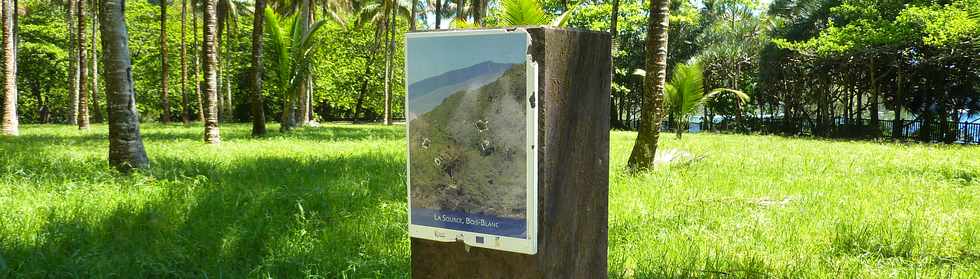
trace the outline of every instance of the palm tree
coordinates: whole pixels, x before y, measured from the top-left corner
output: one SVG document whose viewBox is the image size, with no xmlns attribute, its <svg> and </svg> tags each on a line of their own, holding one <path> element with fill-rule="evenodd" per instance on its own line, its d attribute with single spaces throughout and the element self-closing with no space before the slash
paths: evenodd
<svg viewBox="0 0 980 279">
<path fill-rule="evenodd" d="M 166 28 L 167 16 L 167 0 L 158 0 L 160 3 L 160 36 L 161 58 L 161 83 L 162 117 L 162 123 L 167 124 L 171 121 L 169 98 L 169 67 Z"/>
<path fill-rule="evenodd" d="M 351 2 L 347 0 L 282 0 L 273 2 L 277 11 L 284 15 L 295 16 L 299 16 L 300 26 L 303 32 L 308 31 L 315 20 L 315 11 L 318 4 L 322 7 L 322 11 L 326 20 L 330 20 L 345 25 L 344 21 L 338 12 L 344 12 L 350 9 Z M 312 118 L 312 106 L 313 76 L 306 76 L 306 80 L 297 88 L 299 97 L 295 101 L 291 123 L 299 122 L 300 125 L 306 125 L 310 123 Z"/>
<path fill-rule="evenodd" d="M 204 58 L 203 65 L 204 71 L 206 108 L 205 131 L 205 141 L 210 144 L 216 144 L 220 143 L 220 136 L 218 120 L 218 92 L 217 69 L 218 61 L 216 43 L 217 24 L 216 5 L 216 0 L 204 0 L 204 13 L 203 48 Z"/>
<path fill-rule="evenodd" d="M 193 84 L 195 93 L 197 100 L 197 108 L 198 120 L 203 122 L 205 119 L 204 101 L 202 96 L 201 87 L 201 71 L 200 67 L 201 61 L 200 50 L 198 38 L 197 25 L 198 19 L 197 14 L 198 0 L 191 0 L 192 25 L 193 35 L 193 64 L 194 68 L 193 79 Z"/>
<path fill-rule="evenodd" d="M 93 117 L 96 123 L 101 123 L 103 120 L 102 108 L 99 103 L 98 72 L 98 43 L 97 39 L 98 17 L 97 15 L 98 11 L 96 5 L 92 3 L 91 8 L 92 15 L 91 37 L 91 61 L 90 65 L 91 93 Z"/>
<path fill-rule="evenodd" d="M 70 101 L 68 118 L 71 125 L 78 125 L 78 113 L 79 99 L 78 90 L 79 83 L 78 74 L 77 43 L 78 38 L 75 37 L 76 31 L 74 21 L 75 23 L 77 9 L 76 6 L 79 0 L 67 0 L 67 16 L 66 20 L 68 29 L 69 43 L 68 47 L 69 65 L 69 79 L 70 83 L 68 88 Z"/>
<path fill-rule="evenodd" d="M 131 74 L 131 61 L 128 43 L 128 34 L 125 21 L 124 10 L 124 0 L 101 0 L 100 14 L 102 39 L 105 44 L 103 59 L 107 89 L 107 96 L 109 124 L 109 164 L 122 172 L 127 172 L 133 169 L 145 168 L 150 165 L 142 141 L 139 126 L 139 120 L 133 88 Z"/>
<path fill-rule="evenodd" d="M 409 31 L 416 31 L 416 24 L 418 13 L 418 4 L 417 0 L 409 0 L 411 6 L 409 24 Z"/>
<path fill-rule="evenodd" d="M 441 24 L 443 9 L 443 0 L 435 0 L 435 10 L 434 14 L 435 18 L 435 29 L 437 30 L 441 29 Z"/>
<path fill-rule="evenodd" d="M 666 80 L 669 15 L 669 0 L 650 0 L 650 14 L 648 18 L 648 27 L 646 61 L 648 72 L 653 73 L 652 77 L 648 74 L 645 79 L 640 124 L 638 136 L 628 163 L 629 169 L 640 170 L 652 168 L 657 149 L 659 138 L 659 133 L 662 115 L 662 106 Z"/>
<path fill-rule="evenodd" d="M 736 106 L 742 106 L 750 100 L 749 96 L 741 91 L 725 88 L 714 89 L 706 95 L 704 88 L 704 75 L 702 65 L 697 61 L 692 61 L 688 63 L 676 65 L 670 83 L 666 85 L 664 105 L 668 113 L 674 121 L 674 127 L 678 139 L 682 138 L 682 133 L 686 130 L 690 117 L 694 115 L 698 107 L 703 105 L 705 101 L 727 94 L 732 94 L 736 99 Z"/>
<path fill-rule="evenodd" d="M 230 72 L 227 66 L 222 63 L 231 52 L 230 45 L 225 41 L 229 38 L 233 40 L 238 39 L 233 30 L 237 30 L 237 25 L 239 17 L 239 11 L 246 2 L 239 0 L 218 0 L 216 8 L 217 20 L 217 39 L 216 43 L 219 57 L 217 67 L 218 71 L 218 75 L 219 115 L 220 120 L 227 121 L 231 119 L 233 115 L 233 105 L 231 83 Z"/>
<path fill-rule="evenodd" d="M 2 124 L 1 130 L 4 135 L 19 135 L 19 124 L 17 112 L 17 86 L 16 82 L 17 78 L 16 67 L 16 52 L 14 31 L 14 0 L 3 0 L 2 5 L 3 31 L 2 29 L 3 53 L 4 92 L 3 105 Z"/>
<path fill-rule="evenodd" d="M 79 0 L 76 5 L 77 23 L 77 32 L 76 36 L 78 45 L 77 53 L 78 61 L 79 81 L 78 128 L 81 130 L 88 130 L 90 125 L 89 120 L 88 94 L 87 89 L 87 67 L 86 48 L 87 41 L 85 36 L 86 12 L 84 0 Z"/>
<path fill-rule="evenodd" d="M 306 84 L 310 73 L 310 66 L 313 62 L 309 55 L 313 47 L 313 38 L 325 23 L 323 20 L 317 21 L 308 29 L 303 28 L 304 23 L 301 14 L 298 18 L 296 15 L 287 17 L 283 24 L 290 27 L 289 33 L 280 26 L 279 16 L 270 8 L 265 8 L 265 29 L 271 43 L 270 48 L 274 54 L 274 74 L 278 89 L 282 91 L 284 98 L 281 131 L 285 132 L 290 130 L 295 125 L 294 112 L 297 99 L 301 97 L 299 89 Z"/>
<path fill-rule="evenodd" d="M 265 122 L 264 107 L 262 91 L 263 85 L 262 73 L 263 67 L 263 29 L 264 17 L 266 8 L 266 4 L 265 0 L 256 0 L 255 5 L 255 10 L 253 22 L 252 45 L 252 59 L 251 57 L 252 68 L 251 116 L 253 125 L 252 130 L 252 136 L 261 136 L 267 133 Z"/>
<path fill-rule="evenodd" d="M 360 91 L 355 104 L 353 120 L 357 121 L 362 109 L 362 105 L 368 89 L 368 80 L 371 75 L 371 71 L 377 52 L 384 43 L 385 51 L 385 63 L 386 67 L 385 74 L 385 96 L 386 100 L 385 105 L 386 123 L 390 121 L 390 82 L 392 66 L 389 63 L 393 57 L 395 24 L 399 15 L 409 19 L 410 15 L 410 8 L 395 0 L 375 0 L 359 8 L 357 26 L 363 26 L 367 23 L 373 23 L 376 28 L 374 38 L 374 46 L 370 48 L 371 52 L 367 57 L 367 62 L 365 66 L 365 72 L 362 78 Z"/>
</svg>

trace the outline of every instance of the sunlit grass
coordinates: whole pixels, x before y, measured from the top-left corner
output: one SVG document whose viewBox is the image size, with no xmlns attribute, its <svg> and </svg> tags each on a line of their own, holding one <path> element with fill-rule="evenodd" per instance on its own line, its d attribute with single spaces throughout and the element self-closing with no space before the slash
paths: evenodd
<svg viewBox="0 0 980 279">
<path fill-rule="evenodd" d="M 26 126 L 19 138 L 0 138 L 0 277 L 90 278 L 95 277 L 291 278 L 304 277 L 400 278 L 409 276 L 409 243 L 405 232 L 404 127 L 330 125 L 257 139 L 248 138 L 248 125 L 225 125 L 220 147 L 202 144 L 200 127 L 150 125 L 142 127 L 153 168 L 132 176 L 117 175 L 106 166 L 107 146 L 105 125 L 83 133 L 69 126 Z M 935 277 L 976 278 L 980 271 L 980 147 L 853 142 L 732 135 L 690 135 L 679 141 L 665 134 L 662 148 L 682 148 L 702 158 L 690 165 L 631 175 L 623 171 L 635 133 L 613 132 L 611 149 L 610 236 L 610 276 L 632 278 L 687 277 Z"/>
</svg>

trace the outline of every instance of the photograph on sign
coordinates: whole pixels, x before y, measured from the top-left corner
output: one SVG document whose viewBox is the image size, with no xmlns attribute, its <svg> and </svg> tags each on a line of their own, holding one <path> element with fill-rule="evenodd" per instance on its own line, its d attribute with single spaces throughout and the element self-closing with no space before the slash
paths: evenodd
<svg viewBox="0 0 980 279">
<path fill-rule="evenodd" d="M 528 55 L 529 34 L 522 30 L 482 30 L 414 33 L 407 34 L 406 64 L 408 147 L 409 229 L 411 237 L 440 241 L 461 241 L 471 246 L 530 254 L 536 253 L 537 199 L 536 154 L 535 150 L 537 115 L 534 105 L 537 72 Z"/>
</svg>

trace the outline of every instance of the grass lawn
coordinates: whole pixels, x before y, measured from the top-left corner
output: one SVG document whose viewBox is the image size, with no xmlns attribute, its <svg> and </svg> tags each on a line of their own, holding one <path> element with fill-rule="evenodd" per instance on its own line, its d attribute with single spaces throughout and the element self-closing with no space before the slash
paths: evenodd
<svg viewBox="0 0 980 279">
<path fill-rule="evenodd" d="M 165 277 L 221 278 L 366 278 L 407 278 L 410 264 L 406 233 L 405 146 L 403 127 L 332 125 L 258 139 L 248 138 L 248 124 L 222 126 L 223 145 L 210 147 L 200 142 L 202 127 L 149 125 L 142 128 L 153 168 L 141 174 L 123 176 L 108 170 L 106 125 L 82 133 L 69 126 L 25 126 L 18 138 L 0 138 L 0 277 L 102 278 Z M 635 133 L 613 132 L 611 147 L 610 240 L 610 276 L 629 278 L 689 277 L 927 277 L 980 278 L 980 147 L 887 144 L 735 135 L 686 135 L 682 141 L 664 134 L 663 148 L 682 148 L 704 158 L 691 164 L 631 175 L 623 171 Z"/>
</svg>

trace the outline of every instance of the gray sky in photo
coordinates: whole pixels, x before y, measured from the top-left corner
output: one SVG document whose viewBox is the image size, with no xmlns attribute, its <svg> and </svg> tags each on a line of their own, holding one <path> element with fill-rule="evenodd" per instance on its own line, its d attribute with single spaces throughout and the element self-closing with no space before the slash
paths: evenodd
<svg viewBox="0 0 980 279">
<path fill-rule="evenodd" d="M 414 38 L 408 40 L 407 51 L 407 85 L 451 71 L 468 67 L 487 61 L 498 63 L 521 64 L 526 62 L 526 55 L 527 35 L 523 33 L 514 32 L 508 33 L 485 35 L 457 36 L 446 36 Z"/>
</svg>

